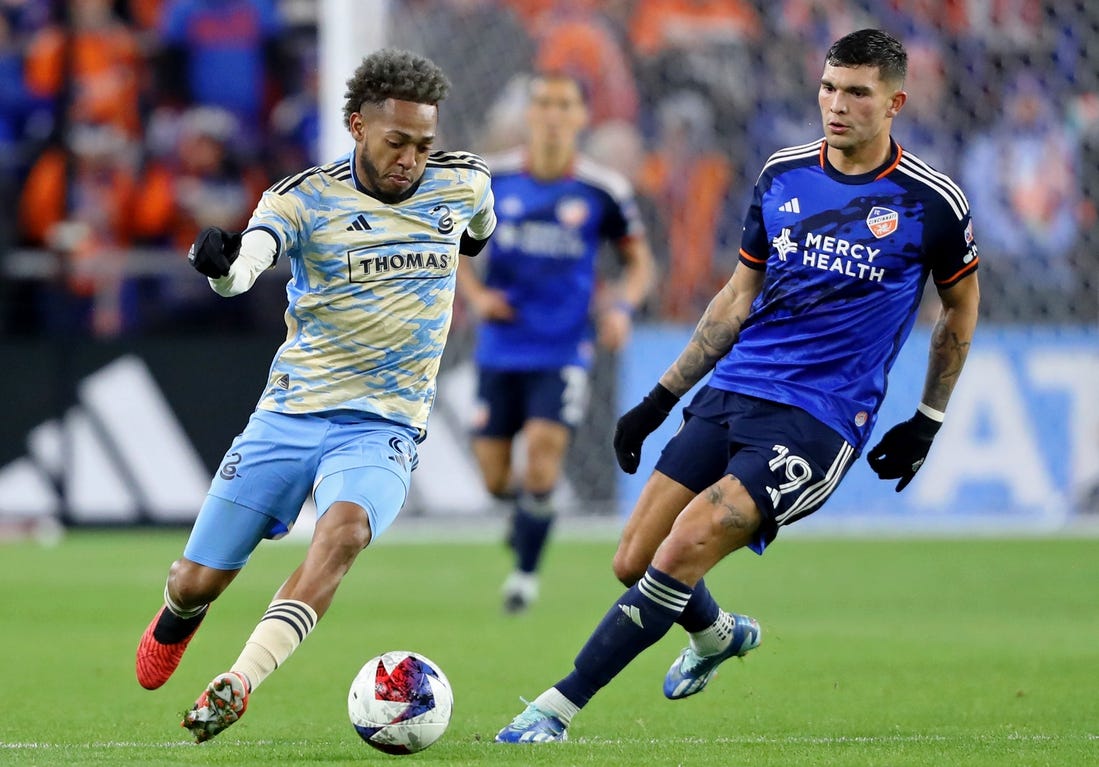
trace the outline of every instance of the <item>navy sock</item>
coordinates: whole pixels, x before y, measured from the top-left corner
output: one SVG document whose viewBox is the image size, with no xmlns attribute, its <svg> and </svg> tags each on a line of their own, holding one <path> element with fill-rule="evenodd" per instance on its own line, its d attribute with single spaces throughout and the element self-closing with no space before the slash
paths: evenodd
<svg viewBox="0 0 1099 767">
<path fill-rule="evenodd" d="M 567 698 L 579 707 L 583 707 L 597 691 L 607 684 L 638 655 L 666 634 L 691 598 L 691 588 L 651 566 L 640 581 L 624 593 L 604 617 L 576 658 L 574 671 L 554 686 Z"/>
<path fill-rule="evenodd" d="M 696 585 L 686 606 L 676 622 L 689 632 L 693 633 L 701 631 L 709 627 L 717 620 L 720 613 L 720 608 L 705 585 L 704 581 L 700 580 Z"/>
<path fill-rule="evenodd" d="M 532 573 L 536 571 L 547 542 L 554 518 L 554 512 L 551 499 L 552 491 L 540 494 L 523 493 L 518 500 L 513 525 L 511 543 L 516 555 L 517 569 L 525 573 Z"/>
</svg>

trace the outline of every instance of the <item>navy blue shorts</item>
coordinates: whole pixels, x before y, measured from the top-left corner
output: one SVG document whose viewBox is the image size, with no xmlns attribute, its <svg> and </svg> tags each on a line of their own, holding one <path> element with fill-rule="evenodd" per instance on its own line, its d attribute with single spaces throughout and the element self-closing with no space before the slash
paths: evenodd
<svg viewBox="0 0 1099 767">
<path fill-rule="evenodd" d="M 674 437 L 666 444 L 655 469 L 698 494 L 726 475 L 733 475 L 743 484 L 760 511 L 763 523 L 751 548 L 759 554 L 774 539 L 780 526 L 789 524 L 816 511 L 833 492 L 858 455 L 854 448 L 837 433 L 799 408 L 704 386 L 684 409 L 684 421 Z"/>
<path fill-rule="evenodd" d="M 477 436 L 510 438 L 519 432 L 526 421 L 532 418 L 546 419 L 574 428 L 581 422 L 587 410 L 589 395 L 589 379 L 587 370 L 578 366 L 568 366 L 558 369 L 527 371 L 517 371 L 483 368 L 479 370 L 477 390 L 477 410 L 473 420 L 473 431 Z"/>
</svg>

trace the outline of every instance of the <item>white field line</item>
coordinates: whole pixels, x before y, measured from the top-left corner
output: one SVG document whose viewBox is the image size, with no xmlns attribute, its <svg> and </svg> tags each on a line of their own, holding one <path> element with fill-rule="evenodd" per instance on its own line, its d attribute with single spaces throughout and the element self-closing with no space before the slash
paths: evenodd
<svg viewBox="0 0 1099 767">
<path fill-rule="evenodd" d="M 797 736 L 781 737 L 759 736 L 695 738 L 608 739 L 596 737 L 583 737 L 570 740 L 572 744 L 605 745 L 792 745 L 901 744 L 975 742 L 986 743 L 1009 742 L 1052 743 L 1057 742 L 1084 742 L 1099 741 L 1099 732 L 1064 735 L 1009 733 L 1001 735 L 948 735 L 830 736 Z M 119 749 L 142 749 L 196 747 L 194 743 L 187 741 L 156 743 L 109 741 L 98 743 L 69 744 L 40 742 L 0 742 L 0 749 L 16 750 Z M 250 748 L 268 746 L 287 747 L 311 745 L 315 747 L 327 744 L 316 741 L 236 741 L 235 745 L 244 745 Z"/>
</svg>

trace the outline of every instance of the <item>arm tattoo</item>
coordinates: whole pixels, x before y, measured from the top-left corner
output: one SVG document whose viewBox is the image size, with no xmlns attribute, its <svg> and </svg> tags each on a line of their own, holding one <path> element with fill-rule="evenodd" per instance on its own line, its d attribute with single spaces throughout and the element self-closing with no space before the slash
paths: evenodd
<svg viewBox="0 0 1099 767">
<path fill-rule="evenodd" d="M 740 330 L 746 316 L 737 305 L 737 293 L 727 284 L 710 303 L 699 322 L 688 344 L 666 373 L 668 388 L 677 393 L 686 392 L 714 367 L 717 361 L 730 350 L 738 338 Z"/>
<path fill-rule="evenodd" d="M 932 407 L 944 408 L 957 382 L 966 359 L 971 344 L 970 340 L 962 338 L 949 327 L 945 315 L 937 321 L 932 332 L 928 368 L 925 382 L 923 402 Z"/>
</svg>

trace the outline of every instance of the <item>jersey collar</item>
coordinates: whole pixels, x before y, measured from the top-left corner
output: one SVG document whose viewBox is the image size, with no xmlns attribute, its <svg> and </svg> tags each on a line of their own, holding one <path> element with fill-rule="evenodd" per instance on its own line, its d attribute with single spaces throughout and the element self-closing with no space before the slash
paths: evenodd
<svg viewBox="0 0 1099 767">
<path fill-rule="evenodd" d="M 540 183 L 551 183 L 565 179 L 570 179 L 575 177 L 578 154 L 574 153 L 566 169 L 559 175 L 555 177 L 546 177 L 535 175 L 532 170 L 532 162 L 529 150 L 524 149 L 522 156 L 522 171 L 531 179 Z"/>
<path fill-rule="evenodd" d="M 865 173 L 851 175 L 842 173 L 833 167 L 827 158 L 827 142 L 822 140 L 820 154 L 820 165 L 823 171 L 831 178 L 844 184 L 857 185 L 868 183 L 883 178 L 895 169 L 903 154 L 903 149 L 894 139 L 890 138 L 890 152 L 885 162 L 878 167 Z"/>
</svg>

